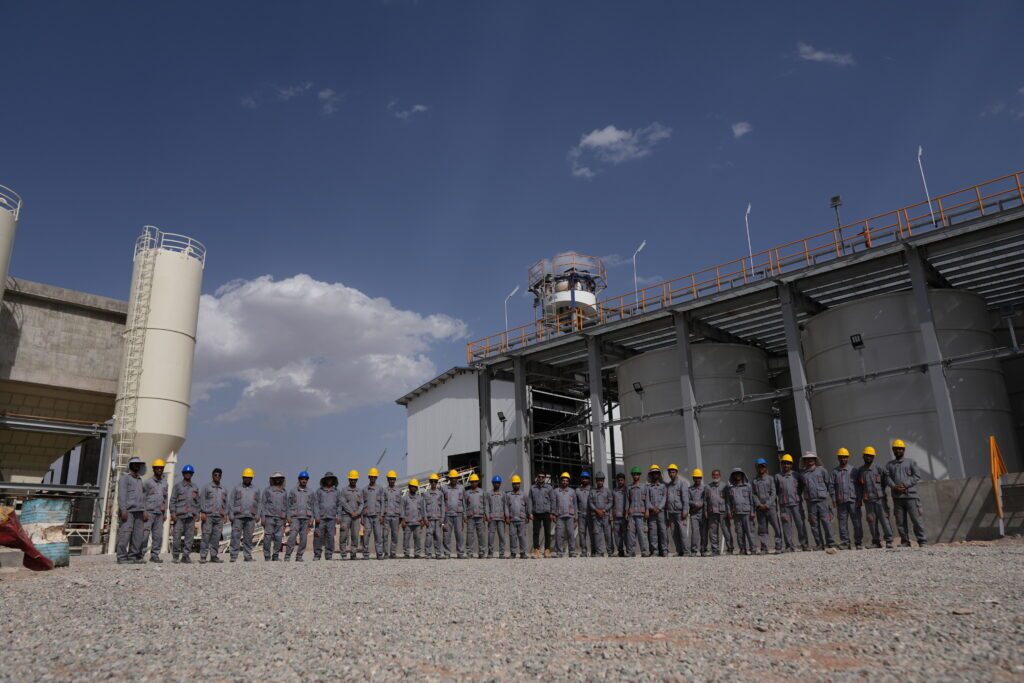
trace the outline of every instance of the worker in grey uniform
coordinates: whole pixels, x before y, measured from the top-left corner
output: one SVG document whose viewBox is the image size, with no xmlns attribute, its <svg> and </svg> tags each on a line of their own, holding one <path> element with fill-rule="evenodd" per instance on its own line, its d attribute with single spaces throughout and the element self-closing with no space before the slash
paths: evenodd
<svg viewBox="0 0 1024 683">
<path fill-rule="evenodd" d="M 362 492 L 363 500 L 362 520 L 363 528 L 363 555 L 365 560 L 370 558 L 370 537 L 373 536 L 376 558 L 380 561 L 384 556 L 382 533 L 383 499 L 383 490 L 375 484 L 378 477 L 378 471 L 375 467 L 368 470 L 368 485 L 364 487 Z"/>
<path fill-rule="evenodd" d="M 444 549 L 446 559 L 450 558 L 452 549 L 451 538 L 454 533 L 456 550 L 458 559 L 464 559 L 465 555 L 464 523 L 465 511 L 465 490 L 459 481 L 459 476 L 456 470 L 452 469 L 448 475 L 448 484 L 442 491 L 445 497 L 445 516 Z"/>
<path fill-rule="evenodd" d="M 533 556 L 539 558 L 542 554 L 549 558 L 552 550 L 551 527 L 551 510 L 553 490 L 547 482 L 543 473 L 537 472 L 534 485 L 529 490 L 530 501 L 533 518 L 532 538 L 533 542 Z M 543 545 L 541 541 L 541 531 L 543 531 Z"/>
<path fill-rule="evenodd" d="M 192 549 L 195 533 L 195 525 L 200 509 L 199 490 L 191 481 L 195 471 L 193 465 L 185 465 L 182 469 L 182 478 L 173 488 L 169 506 L 172 529 L 172 562 L 191 563 L 190 556 Z"/>
<path fill-rule="evenodd" d="M 299 473 L 297 486 L 288 493 L 288 509 L 286 522 L 289 528 L 288 540 L 284 558 L 287 563 L 290 559 L 294 549 L 297 562 L 302 562 L 307 540 L 310 522 L 314 517 L 313 506 L 314 492 L 308 488 L 308 482 L 310 478 L 309 472 L 304 470 Z"/>
<path fill-rule="evenodd" d="M 340 512 L 340 495 L 338 489 L 338 479 L 333 472 L 327 471 L 320 480 L 320 487 L 313 493 L 312 508 L 314 529 L 313 536 L 313 544 L 314 560 L 319 560 L 322 553 L 325 560 L 331 560 L 334 554 L 336 521 Z"/>
<path fill-rule="evenodd" d="M 656 554 L 661 557 L 668 557 L 668 532 L 665 508 L 667 501 L 667 492 L 664 484 L 661 480 L 660 466 L 652 464 L 649 469 L 648 475 L 649 481 L 647 489 L 648 529 L 648 541 L 652 555 Z"/>
<path fill-rule="evenodd" d="M 628 508 L 628 490 L 626 486 L 626 477 L 624 472 L 617 472 L 616 477 L 616 485 L 612 492 L 612 535 L 614 546 L 612 550 L 620 557 L 625 557 L 627 549 L 629 549 L 628 538 L 630 520 L 627 514 Z"/>
<path fill-rule="evenodd" d="M 563 472 L 559 479 L 559 487 L 554 490 L 552 501 L 552 520 L 555 525 L 555 555 L 564 558 L 567 550 L 569 557 L 576 557 L 576 547 L 574 535 L 577 519 L 577 503 L 575 491 L 569 487 L 570 477 L 567 472 Z"/>
<path fill-rule="evenodd" d="M 580 484 L 575 492 L 577 499 L 577 538 L 578 550 L 581 557 L 589 556 L 592 543 L 590 536 L 591 531 L 589 503 L 589 498 L 592 492 L 590 471 L 583 471 L 580 476 Z"/>
<path fill-rule="evenodd" d="M 445 492 L 438 488 L 440 476 L 435 473 L 429 476 L 429 489 L 423 493 L 423 511 L 427 526 L 427 538 L 425 542 L 425 555 L 428 559 L 433 548 L 434 558 L 439 560 L 445 557 L 444 552 L 443 530 L 445 525 L 446 511 L 446 501 Z"/>
<path fill-rule="evenodd" d="M 606 476 L 603 471 L 598 471 L 595 476 L 595 487 L 591 492 L 588 498 L 588 515 L 590 527 L 589 533 L 592 544 L 592 556 L 601 556 L 610 557 L 614 549 L 611 529 L 612 509 L 614 504 L 612 491 L 605 486 Z"/>
<path fill-rule="evenodd" d="M 340 507 L 339 518 L 340 522 L 339 541 L 339 556 L 343 560 L 347 557 L 352 560 L 356 560 L 359 541 L 359 521 L 362 515 L 363 503 L 363 495 L 362 490 L 358 488 L 359 473 L 355 469 L 348 472 L 348 486 L 340 491 Z"/>
<path fill-rule="evenodd" d="M 701 468 L 695 468 L 691 473 L 692 483 L 688 488 L 689 498 L 690 522 L 690 554 L 696 556 L 704 556 L 708 551 L 708 529 L 706 509 L 706 487 L 703 482 L 703 477 Z"/>
<path fill-rule="evenodd" d="M 809 451 L 803 454 L 802 460 L 804 467 L 802 478 L 804 485 L 804 495 L 807 502 L 808 520 L 811 532 L 818 550 L 835 547 L 831 525 L 833 484 L 828 472 L 824 467 L 820 467 L 815 453 Z"/>
<path fill-rule="evenodd" d="M 470 488 L 465 492 L 464 497 L 466 514 L 467 534 L 475 546 L 478 559 L 484 559 L 486 552 L 486 534 L 487 530 L 486 513 L 486 494 L 480 487 L 480 476 L 474 472 L 469 479 Z"/>
<path fill-rule="evenodd" d="M 501 490 L 502 478 L 496 475 L 491 479 L 492 489 L 485 498 L 485 511 L 488 528 L 488 535 L 487 554 L 488 558 L 493 558 L 496 550 L 498 559 L 504 558 L 506 545 L 505 538 L 507 523 L 505 493 Z"/>
<path fill-rule="evenodd" d="M 260 509 L 261 522 L 264 529 L 263 550 L 265 561 L 278 561 L 283 539 L 283 530 L 287 518 L 288 506 L 288 494 L 284 487 L 285 478 L 282 472 L 273 472 L 269 478 L 269 486 L 262 491 Z"/>
<path fill-rule="evenodd" d="M 132 457 L 128 463 L 128 471 L 121 476 L 118 482 L 118 524 L 115 548 L 118 565 L 127 563 L 138 564 L 143 562 L 142 556 L 145 533 L 145 525 L 149 518 L 146 508 L 146 499 L 142 477 L 145 470 L 145 464 L 140 458 Z"/>
<path fill-rule="evenodd" d="M 639 467 L 634 466 L 631 470 L 632 482 L 627 491 L 627 556 L 633 557 L 638 543 L 642 557 L 648 557 L 651 553 L 648 541 L 648 506 L 647 485 L 640 481 L 642 473 Z"/>
<path fill-rule="evenodd" d="M 383 533 L 384 539 L 383 544 L 386 556 L 390 559 L 396 559 L 399 540 L 400 523 L 402 511 L 402 491 L 397 486 L 397 474 L 393 469 L 386 474 L 387 485 L 384 489 L 382 505 L 383 511 Z"/>
<path fill-rule="evenodd" d="M 200 563 L 205 563 L 208 556 L 213 564 L 222 562 L 218 556 L 220 543 L 222 539 L 224 522 L 227 517 L 227 491 L 221 486 L 222 472 L 221 468 L 215 468 L 212 472 L 212 481 L 201 489 L 200 496 L 200 517 L 202 533 L 200 544 Z"/>
<path fill-rule="evenodd" d="M 514 559 L 517 553 L 521 559 L 528 559 L 527 532 L 527 524 L 532 519 L 530 497 L 521 490 L 521 478 L 518 474 L 511 477 L 512 491 L 505 496 L 505 509 L 506 521 L 508 526 L 510 559 Z"/>
<path fill-rule="evenodd" d="M 858 549 L 862 549 L 863 533 L 860 505 L 857 500 L 855 470 L 849 466 L 850 452 L 845 448 L 840 448 L 837 452 L 838 466 L 833 469 L 830 476 L 833 484 L 833 499 L 837 514 L 839 533 L 840 547 L 848 550 L 853 548 L 849 533 L 851 522 L 854 532 L 854 538 Z"/>
<path fill-rule="evenodd" d="M 891 491 L 897 527 L 902 546 L 911 547 L 910 535 L 908 527 L 908 517 L 913 528 L 913 532 L 919 547 L 925 547 L 928 541 L 923 522 L 920 499 L 916 486 L 921 478 L 914 461 L 905 459 L 905 443 L 900 439 L 896 439 L 892 445 L 893 460 L 886 463 L 884 470 L 885 480 Z"/>
<path fill-rule="evenodd" d="M 793 470 L 793 457 L 787 453 L 782 455 L 780 460 L 781 472 L 775 475 L 776 490 L 783 532 L 784 545 L 787 552 L 794 552 L 798 546 L 804 551 L 808 550 L 806 543 L 806 533 L 801 512 L 801 486 L 798 476 Z"/>
<path fill-rule="evenodd" d="M 232 532 L 230 550 L 230 562 L 236 562 L 241 544 L 245 561 L 252 561 L 253 535 L 255 528 L 255 521 L 259 516 L 260 497 L 261 491 L 252 484 L 255 472 L 247 466 L 242 473 L 242 482 L 231 491 L 229 501 L 229 517 L 232 527 Z"/>
<path fill-rule="evenodd" d="M 857 498 L 866 513 L 866 521 L 872 537 L 873 546 L 881 549 L 883 537 L 886 548 L 893 548 L 893 533 L 887 510 L 884 506 L 886 482 L 885 475 L 881 467 L 875 464 L 876 452 L 875 447 L 868 446 L 863 449 L 863 464 L 856 472 Z"/>
<path fill-rule="evenodd" d="M 684 556 L 689 554 L 688 534 L 689 492 L 688 487 L 678 476 L 678 467 L 674 464 L 670 464 L 667 469 L 670 480 L 665 485 L 666 494 L 665 513 L 668 531 L 674 545 L 677 556 Z"/>
<path fill-rule="evenodd" d="M 753 491 L 742 468 L 737 467 L 732 470 L 730 477 L 730 485 L 727 491 L 727 518 L 734 523 L 739 550 L 742 555 L 756 555 L 754 527 L 755 513 Z"/>
<path fill-rule="evenodd" d="M 163 525 L 167 510 L 168 492 L 168 481 L 163 477 L 165 463 L 162 459 L 158 459 L 153 462 L 152 469 L 152 477 L 144 481 L 143 488 L 145 499 L 145 510 L 148 517 L 144 525 L 144 537 L 138 559 L 143 559 L 147 545 L 152 542 L 150 549 L 150 561 L 156 563 L 163 563 L 159 556 L 162 547 L 163 537 Z"/>
<path fill-rule="evenodd" d="M 414 478 L 409 481 L 407 493 L 400 499 L 400 524 L 403 534 L 403 558 L 408 559 L 420 559 L 422 555 L 422 537 L 421 530 L 426 524 L 423 502 L 423 497 L 418 493 L 419 487 L 419 481 Z"/>
<path fill-rule="evenodd" d="M 721 554 L 721 541 L 724 534 L 726 554 L 733 554 L 733 548 L 731 526 L 727 517 L 726 487 L 721 483 L 721 471 L 715 468 L 712 472 L 712 482 L 705 487 L 705 507 L 708 520 L 708 533 L 711 554 L 717 556 Z"/>
<path fill-rule="evenodd" d="M 760 553 L 768 554 L 768 531 L 770 526 L 774 534 L 774 545 L 776 553 L 781 553 L 783 549 L 782 531 L 777 510 L 777 498 L 774 478 L 768 474 L 767 461 L 763 458 L 758 458 L 755 463 L 756 475 L 751 485 L 754 498 L 754 505 L 756 514 Z"/>
</svg>

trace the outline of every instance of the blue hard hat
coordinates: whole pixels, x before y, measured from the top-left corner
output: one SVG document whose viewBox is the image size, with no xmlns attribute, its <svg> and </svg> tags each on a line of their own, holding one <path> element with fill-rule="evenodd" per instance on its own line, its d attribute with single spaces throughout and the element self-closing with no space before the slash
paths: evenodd
<svg viewBox="0 0 1024 683">
<path fill-rule="evenodd" d="M 309 475 L 308 471 L 303 470 L 298 474 L 298 478 L 304 478 L 309 479 L 310 477 L 310 473 Z"/>
<path fill-rule="evenodd" d="M 499 484 L 502 483 L 502 477 L 495 475 L 490 482 Z"/>
<path fill-rule="evenodd" d="M 591 477 L 589 471 L 583 471 L 580 476 L 581 479 L 590 479 Z"/>
<path fill-rule="evenodd" d="M 191 465 L 190 464 L 186 464 L 182 469 L 182 473 L 193 473 L 195 472 L 195 468 Z"/>
<path fill-rule="evenodd" d="M 767 465 L 767 461 L 763 458 L 758 458 L 755 462 L 756 465 Z"/>
</svg>

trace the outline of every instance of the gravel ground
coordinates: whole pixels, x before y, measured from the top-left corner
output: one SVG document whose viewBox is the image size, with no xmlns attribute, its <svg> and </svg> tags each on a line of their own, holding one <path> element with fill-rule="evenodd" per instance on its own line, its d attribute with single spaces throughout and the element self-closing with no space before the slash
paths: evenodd
<svg viewBox="0 0 1024 683">
<path fill-rule="evenodd" d="M 936 546 L 921 550 L 872 550 L 757 557 L 615 559 L 313 562 L 118 566 L 106 557 L 75 558 L 73 568 L 38 574 L 21 571 L 0 573 L 4 647 L 0 660 L 0 680 L 393 680 L 398 676 L 432 680 L 771 680 L 973 681 L 1024 680 L 1024 542 L 1018 540 Z"/>
</svg>

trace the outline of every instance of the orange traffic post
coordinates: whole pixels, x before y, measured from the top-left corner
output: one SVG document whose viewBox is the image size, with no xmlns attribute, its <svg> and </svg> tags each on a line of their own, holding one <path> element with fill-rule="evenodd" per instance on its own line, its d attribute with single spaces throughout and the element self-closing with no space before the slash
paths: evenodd
<svg viewBox="0 0 1024 683">
<path fill-rule="evenodd" d="M 1004 519 L 1004 515 L 1001 491 L 1001 476 L 1009 473 L 1002 458 L 1001 453 L 994 435 L 990 437 L 990 461 L 994 495 L 996 504 L 996 512 L 1000 537 L 1005 536 Z"/>
</svg>

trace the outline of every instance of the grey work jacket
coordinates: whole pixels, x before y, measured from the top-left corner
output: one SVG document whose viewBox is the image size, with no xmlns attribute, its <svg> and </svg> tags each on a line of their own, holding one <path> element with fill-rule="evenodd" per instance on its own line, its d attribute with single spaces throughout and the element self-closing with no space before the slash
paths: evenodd
<svg viewBox="0 0 1024 683">
<path fill-rule="evenodd" d="M 445 500 L 445 507 L 446 515 L 451 516 L 465 515 L 465 490 L 462 485 L 457 484 L 454 486 L 448 486 L 441 490 Z"/>
<path fill-rule="evenodd" d="M 886 463 L 884 471 L 887 485 L 892 489 L 892 499 L 916 499 L 920 497 L 915 487 L 921 478 L 914 461 L 905 457 L 900 460 L 893 460 Z M 900 493 L 895 490 L 895 485 L 903 485 L 907 487 L 905 492 Z"/>
<path fill-rule="evenodd" d="M 616 487 L 612 492 L 613 498 L 613 517 L 618 519 L 625 518 L 628 506 L 628 489 L 625 487 L 620 488 Z"/>
<path fill-rule="evenodd" d="M 556 517 L 565 518 L 577 518 L 577 513 L 576 492 L 571 488 L 562 489 L 560 487 L 554 490 L 553 501 L 553 513 Z"/>
<path fill-rule="evenodd" d="M 553 493 L 551 485 L 543 484 L 539 486 L 534 485 L 530 488 L 529 495 L 532 509 L 534 515 L 550 514 L 552 507 L 552 497 Z"/>
<path fill-rule="evenodd" d="M 402 510 L 402 494 L 401 489 L 388 485 L 383 490 L 383 514 L 387 517 L 400 517 Z"/>
<path fill-rule="evenodd" d="M 279 489 L 273 486 L 269 486 L 268 488 L 264 489 L 261 496 L 260 513 L 260 517 L 267 517 L 284 519 L 287 515 L 288 507 L 288 493 L 283 487 Z"/>
<path fill-rule="evenodd" d="M 210 483 L 203 487 L 200 494 L 201 510 L 204 514 L 225 518 L 227 515 L 227 491 L 221 486 Z"/>
<path fill-rule="evenodd" d="M 706 497 L 706 487 L 702 481 L 699 485 L 692 485 L 688 488 L 690 504 L 689 505 L 691 514 L 701 514 L 704 512 Z"/>
<path fill-rule="evenodd" d="M 798 478 L 794 471 L 790 470 L 789 472 L 781 472 L 775 475 L 776 488 L 779 504 L 781 507 L 792 507 L 800 505 L 800 483 Z"/>
<path fill-rule="evenodd" d="M 720 483 L 713 482 L 705 487 L 705 503 L 707 514 L 725 514 L 727 511 L 726 496 L 726 486 Z"/>
<path fill-rule="evenodd" d="M 505 500 L 506 494 L 500 490 L 496 492 L 492 489 L 485 497 L 485 514 L 492 520 L 496 519 L 503 521 L 507 515 L 505 507 L 506 505 Z"/>
<path fill-rule="evenodd" d="M 308 488 L 296 487 L 289 492 L 288 501 L 288 517 L 295 519 L 307 519 L 313 517 L 313 504 L 314 492 Z"/>
<path fill-rule="evenodd" d="M 823 467 L 819 466 L 812 470 L 805 470 L 802 475 L 805 496 L 808 501 L 813 502 L 831 499 L 832 483 L 831 478 L 827 470 Z"/>
<path fill-rule="evenodd" d="M 314 492 L 313 501 L 313 516 L 317 519 L 335 519 L 339 516 L 340 496 L 337 486 L 330 489 L 324 487 L 320 487 Z"/>
<path fill-rule="evenodd" d="M 688 488 L 678 477 L 675 482 L 670 481 L 665 484 L 666 497 L 665 510 L 674 515 L 688 514 L 689 510 L 689 493 Z"/>
<path fill-rule="evenodd" d="M 259 512 L 260 490 L 251 484 L 247 486 L 240 484 L 233 489 L 230 496 L 230 516 L 233 518 L 244 519 L 248 519 L 257 517 Z"/>
<path fill-rule="evenodd" d="M 766 473 L 763 475 L 757 475 L 753 480 L 751 484 L 755 506 L 764 506 L 760 509 L 774 509 L 776 505 L 776 488 L 774 479 Z"/>
<path fill-rule="evenodd" d="M 424 510 L 424 516 L 429 520 L 438 520 L 443 519 L 446 513 L 445 500 L 445 496 L 443 491 L 439 489 L 428 489 L 422 493 Z"/>
<path fill-rule="evenodd" d="M 606 518 L 610 517 L 611 509 L 614 503 L 613 499 L 614 497 L 611 490 L 605 487 L 594 488 L 589 497 L 588 501 L 590 516 L 596 517 L 595 512 L 600 511 L 604 511 Z"/>
<path fill-rule="evenodd" d="M 865 464 L 858 468 L 856 480 L 858 487 L 858 495 L 859 499 L 868 502 L 873 502 L 884 499 L 886 483 L 884 474 L 882 470 L 875 462 L 870 465 Z"/>
<path fill-rule="evenodd" d="M 664 483 L 660 482 L 647 485 L 647 510 L 653 513 L 656 507 L 659 511 L 664 511 L 667 503 L 667 491 Z"/>
<path fill-rule="evenodd" d="M 129 472 L 122 475 L 119 481 L 118 488 L 118 507 L 120 511 L 127 512 L 142 512 L 146 510 L 146 498 L 142 479 Z"/>
<path fill-rule="evenodd" d="M 628 509 L 627 511 L 629 516 L 643 516 L 647 509 L 647 485 L 643 483 L 637 484 L 629 484 L 627 490 L 627 501 Z"/>
<path fill-rule="evenodd" d="M 856 500 L 855 471 L 847 465 L 846 467 L 837 467 L 832 470 L 831 476 L 833 484 L 834 499 L 837 504 L 853 502 Z"/>
<path fill-rule="evenodd" d="M 528 495 L 521 490 L 517 492 L 513 490 L 506 495 L 505 500 L 505 515 L 512 521 L 526 521 L 527 517 L 531 514 L 530 499 Z"/>
<path fill-rule="evenodd" d="M 750 484 L 746 483 L 730 485 L 727 492 L 727 508 L 731 514 L 738 515 L 749 515 L 753 513 L 754 507 L 754 501 L 752 488 Z"/>
<path fill-rule="evenodd" d="M 192 483 L 181 479 L 173 488 L 169 509 L 173 515 L 183 517 L 188 517 L 197 515 L 200 511 L 199 496 L 198 488 Z"/>
<path fill-rule="evenodd" d="M 152 513 L 162 513 L 166 510 L 168 495 L 168 484 L 167 479 L 162 477 L 159 479 L 152 477 L 144 482 L 143 487 L 145 498 L 145 511 Z"/>
<path fill-rule="evenodd" d="M 480 488 L 474 489 L 470 488 L 464 492 L 465 508 L 466 516 L 472 518 L 479 518 L 486 516 L 486 493 Z"/>
<path fill-rule="evenodd" d="M 343 515 L 351 517 L 354 515 L 358 517 L 363 513 L 363 493 L 359 488 L 349 486 L 340 490 L 339 496 L 340 498 L 340 508 Z"/>
<path fill-rule="evenodd" d="M 372 486 L 367 485 L 362 491 L 362 502 L 363 500 L 362 513 L 362 517 L 380 517 L 383 513 L 383 490 L 376 485 Z"/>
<path fill-rule="evenodd" d="M 590 517 L 589 499 L 594 489 L 591 486 L 583 487 L 582 486 L 576 489 L 577 506 L 577 514 L 581 517 Z"/>
<path fill-rule="evenodd" d="M 424 497 L 418 493 L 408 492 L 401 500 L 401 512 L 400 517 L 406 524 L 415 526 L 421 524 L 425 517 L 423 507 Z"/>
</svg>

